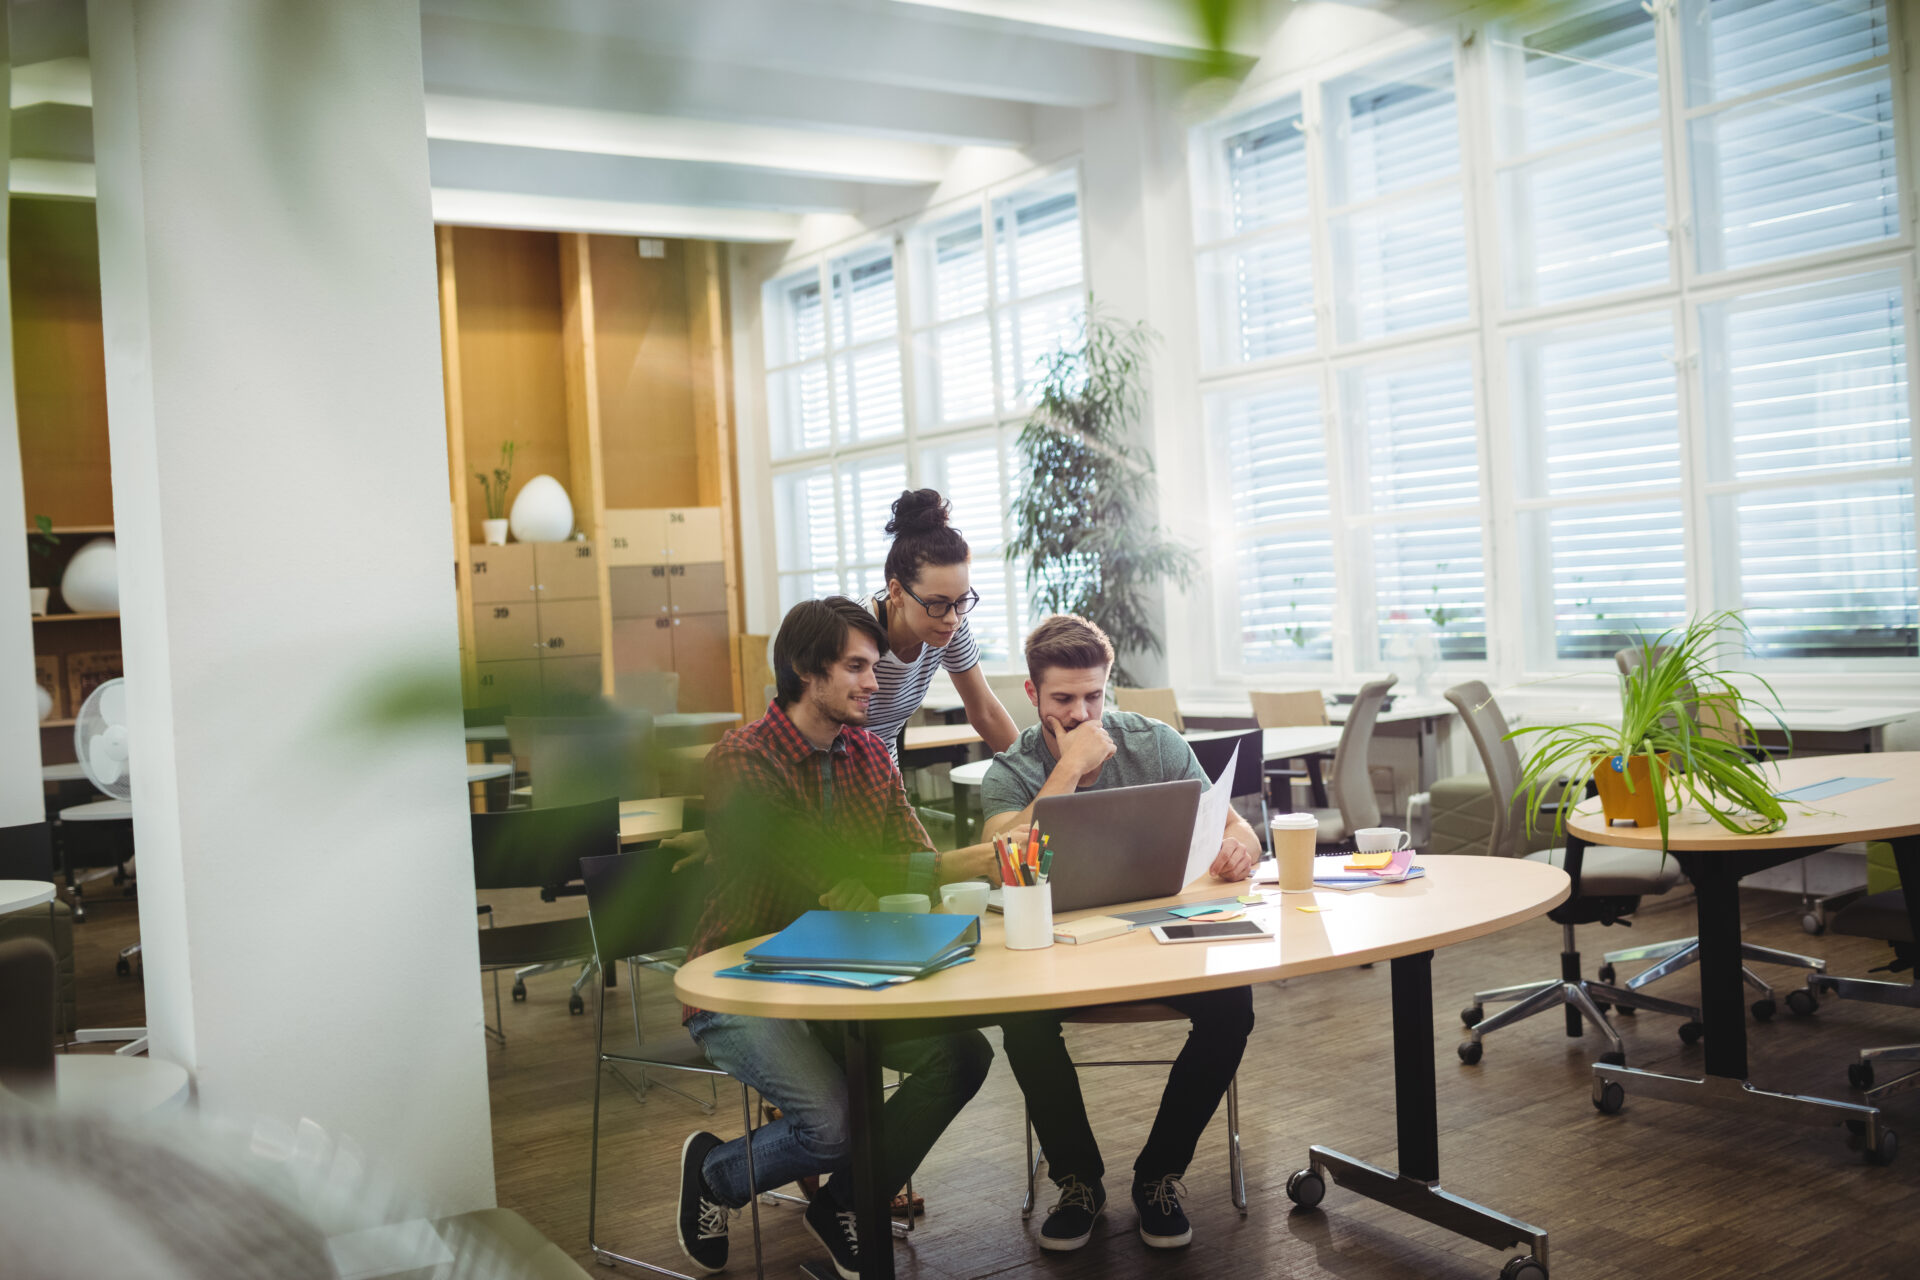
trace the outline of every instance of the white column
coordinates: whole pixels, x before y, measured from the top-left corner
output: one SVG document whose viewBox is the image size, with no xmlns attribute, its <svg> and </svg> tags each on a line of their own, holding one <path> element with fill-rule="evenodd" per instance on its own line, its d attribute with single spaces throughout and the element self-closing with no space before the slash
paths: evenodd
<svg viewBox="0 0 1920 1280">
<path fill-rule="evenodd" d="M 410 1198 L 375 1209 L 382 1217 L 457 1212 L 493 1204 L 491 1149 L 458 684 L 456 621 L 418 15 L 415 0 L 261 4 L 256 0 L 91 0 L 89 12 L 108 400 L 141 887 L 140 910 L 152 1052 L 191 1069 L 203 1111 L 241 1117 L 307 1118 L 359 1149 L 370 1171 Z M 380 729 L 373 709 L 401 678 L 435 712 Z"/>
<path fill-rule="evenodd" d="M 42 822 L 44 817 L 39 754 L 38 709 L 35 692 L 32 623 L 25 604 L 29 580 L 25 532 L 26 525 L 21 456 L 19 448 L 12 362 L 11 307 L 0 307 L 0 763 L 0 847 L 4 847 L 4 829 Z M 11 297 L 8 251 L 10 201 L 0 200 L 0 300 Z M 6 25 L 0 13 L 0 104 L 10 98 L 10 63 Z M 4 192 L 10 144 L 10 113 L 0 109 L 0 192 Z"/>
</svg>

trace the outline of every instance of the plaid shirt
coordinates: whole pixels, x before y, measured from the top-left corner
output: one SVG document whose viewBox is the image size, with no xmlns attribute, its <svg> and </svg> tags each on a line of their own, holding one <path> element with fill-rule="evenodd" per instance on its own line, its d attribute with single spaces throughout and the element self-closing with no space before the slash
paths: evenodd
<svg viewBox="0 0 1920 1280">
<path fill-rule="evenodd" d="M 884 742 L 864 729 L 844 725 L 827 751 L 816 750 L 775 702 L 762 719 L 725 734 L 706 759 L 710 889 L 687 954 L 689 958 L 786 927 L 841 881 L 855 877 L 875 893 L 928 892 L 937 881 L 939 858 L 910 804 Z"/>
</svg>

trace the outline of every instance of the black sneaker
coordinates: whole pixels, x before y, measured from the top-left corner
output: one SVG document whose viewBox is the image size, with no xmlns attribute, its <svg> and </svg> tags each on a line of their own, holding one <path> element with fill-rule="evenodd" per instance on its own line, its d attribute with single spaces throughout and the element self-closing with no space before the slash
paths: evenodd
<svg viewBox="0 0 1920 1280">
<path fill-rule="evenodd" d="M 840 1205 L 830 1182 L 809 1202 L 804 1215 L 805 1226 L 829 1253 L 834 1268 L 843 1280 L 859 1280 L 859 1243 L 855 1212 Z"/>
<path fill-rule="evenodd" d="M 1178 1175 L 1168 1174 L 1152 1180 L 1135 1179 L 1132 1189 L 1132 1199 L 1139 1215 L 1139 1234 L 1144 1243 L 1153 1248 L 1175 1248 L 1187 1245 L 1192 1239 L 1191 1227 L 1178 1198 L 1186 1193 Z"/>
<path fill-rule="evenodd" d="M 1061 1251 L 1077 1250 L 1086 1244 L 1105 1206 L 1104 1188 L 1098 1178 L 1089 1184 L 1072 1175 L 1067 1175 L 1059 1180 L 1059 1196 L 1042 1227 L 1039 1243 L 1044 1250 Z"/>
<path fill-rule="evenodd" d="M 684 1142 L 682 1156 L 682 1176 L 678 1216 L 678 1238 L 684 1253 L 699 1270 L 714 1274 L 724 1268 L 727 1260 L 730 1209 L 712 1198 L 702 1175 L 704 1159 L 722 1140 L 710 1132 L 695 1132 Z"/>
</svg>

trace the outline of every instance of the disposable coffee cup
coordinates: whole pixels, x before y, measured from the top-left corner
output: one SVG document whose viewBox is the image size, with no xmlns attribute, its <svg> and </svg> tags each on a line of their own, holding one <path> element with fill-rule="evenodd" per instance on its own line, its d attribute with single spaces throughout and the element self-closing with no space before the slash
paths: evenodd
<svg viewBox="0 0 1920 1280">
<path fill-rule="evenodd" d="M 1363 853 L 1400 852 L 1411 847 L 1411 833 L 1399 829 L 1379 827 L 1360 829 L 1354 833 L 1357 849 Z"/>
<path fill-rule="evenodd" d="M 991 888 L 986 882 L 974 880 L 943 885 L 940 890 L 943 908 L 948 914 L 983 916 L 988 912 Z"/>
<path fill-rule="evenodd" d="M 1002 889 L 1005 944 L 1011 950 L 1039 949 L 1053 946 L 1053 925 L 1050 884 L 1044 883 L 1034 886 L 1007 886 Z"/>
<path fill-rule="evenodd" d="M 931 912 L 931 902 L 926 894 L 896 894 L 879 898 L 879 910 L 883 912 L 923 914 Z"/>
<path fill-rule="evenodd" d="M 1276 864 L 1278 888 L 1284 893 L 1310 892 L 1313 888 L 1314 858 L 1319 822 L 1312 814 L 1289 813 L 1272 816 L 1270 820 L 1271 841 Z"/>
</svg>

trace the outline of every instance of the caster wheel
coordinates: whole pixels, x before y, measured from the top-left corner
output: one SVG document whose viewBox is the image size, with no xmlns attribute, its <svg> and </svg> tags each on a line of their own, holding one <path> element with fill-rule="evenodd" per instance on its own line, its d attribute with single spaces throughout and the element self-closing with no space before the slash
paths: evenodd
<svg viewBox="0 0 1920 1280">
<path fill-rule="evenodd" d="M 524 1002 L 528 996 L 523 982 L 516 981 L 511 988 L 511 996 L 514 1002 Z"/>
<path fill-rule="evenodd" d="M 1846 1128 L 1853 1137 L 1860 1138 L 1864 1137 L 1866 1130 L 1865 1122 L 1859 1120 L 1849 1119 L 1844 1122 Z"/>
<path fill-rule="evenodd" d="M 575 993 L 569 996 L 568 1007 L 571 1015 L 583 1015 L 585 1007 L 583 997 Z"/>
<path fill-rule="evenodd" d="M 1469 1066 L 1478 1064 L 1481 1060 L 1483 1052 L 1483 1047 L 1479 1042 L 1467 1041 L 1457 1046 L 1457 1055 L 1462 1063 Z"/>
<path fill-rule="evenodd" d="M 1484 1007 L 1477 1004 L 1461 1009 L 1460 1016 L 1463 1025 L 1470 1028 L 1484 1019 Z"/>
<path fill-rule="evenodd" d="M 1617 1050 L 1607 1052 L 1601 1055 L 1596 1061 L 1601 1064 L 1616 1066 L 1626 1066 L 1625 1054 Z"/>
<path fill-rule="evenodd" d="M 1613 965 L 1609 963 L 1602 966 L 1598 971 L 1597 977 L 1600 981 L 1611 985 L 1617 982 L 1617 974 Z"/>
<path fill-rule="evenodd" d="M 1614 1012 L 1619 1016 L 1633 1017 L 1638 1013 L 1635 1007 L 1626 1005 L 1619 1005 L 1614 1007 Z"/>
<path fill-rule="evenodd" d="M 1870 1061 L 1851 1064 L 1847 1068 L 1847 1078 L 1851 1087 L 1864 1091 L 1873 1088 L 1874 1072 Z"/>
<path fill-rule="evenodd" d="M 1324 1197 L 1326 1189 L 1324 1179 L 1317 1171 L 1310 1167 L 1295 1172 L 1288 1177 L 1285 1187 L 1286 1194 L 1293 1203 L 1303 1208 L 1311 1209 L 1319 1205 Z"/>
<path fill-rule="evenodd" d="M 1681 1025 L 1679 1029 L 1679 1034 L 1683 1044 L 1690 1046 L 1697 1043 L 1702 1037 L 1704 1033 L 1704 1027 L 1702 1023 L 1695 1021 L 1690 1021 Z"/>
<path fill-rule="evenodd" d="M 1821 936 L 1826 930 L 1826 922 L 1822 915 L 1816 912 L 1809 912 L 1803 915 L 1801 922 L 1803 931 L 1810 935 Z"/>
<path fill-rule="evenodd" d="M 1866 1163 L 1883 1167 L 1891 1164 L 1897 1156 L 1898 1152 L 1897 1134 L 1892 1130 L 1883 1126 L 1880 1131 L 1880 1146 L 1876 1149 L 1870 1149 L 1865 1152 Z"/>
<path fill-rule="evenodd" d="M 1522 1256 L 1508 1260 L 1500 1272 L 1500 1280 L 1548 1280 L 1548 1271 L 1546 1267 L 1531 1256 Z"/>
<path fill-rule="evenodd" d="M 1786 998 L 1786 1005 L 1790 1012 L 1802 1016 L 1814 1013 L 1817 1008 L 1817 1001 L 1814 995 L 1803 987 L 1789 992 Z"/>
<path fill-rule="evenodd" d="M 1609 1081 L 1603 1083 L 1592 1097 L 1594 1107 L 1603 1114 L 1610 1115 L 1618 1114 L 1624 1107 L 1624 1089 L 1616 1082 Z"/>
<path fill-rule="evenodd" d="M 1763 1022 L 1770 1020 L 1778 1010 L 1775 1001 L 1770 998 L 1764 998 L 1754 1002 L 1750 1007 L 1753 1017 L 1757 1020 Z"/>
<path fill-rule="evenodd" d="M 120 976 L 130 976 L 131 972 L 131 965 L 128 959 L 122 958 L 116 962 L 116 973 Z"/>
<path fill-rule="evenodd" d="M 1607 1002 L 1595 999 L 1594 1002 L 1595 1007 L 1600 1013 L 1605 1014 L 1613 1010 L 1613 1006 Z"/>
</svg>

